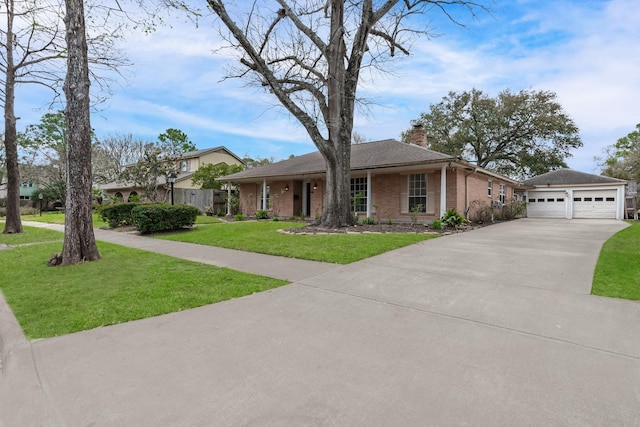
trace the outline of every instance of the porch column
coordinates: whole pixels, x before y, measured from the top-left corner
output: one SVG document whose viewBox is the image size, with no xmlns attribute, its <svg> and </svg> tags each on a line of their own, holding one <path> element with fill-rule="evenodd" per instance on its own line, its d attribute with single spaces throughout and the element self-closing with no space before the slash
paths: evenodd
<svg viewBox="0 0 640 427">
<path fill-rule="evenodd" d="M 369 170 L 367 173 L 367 197 L 366 214 L 366 218 L 370 218 L 372 214 L 371 211 L 372 203 L 371 182 L 371 173 Z"/>
<path fill-rule="evenodd" d="M 441 171 L 441 177 L 440 212 L 440 217 L 443 217 L 446 211 L 446 201 L 447 197 L 446 190 L 446 178 L 447 166 L 446 164 L 442 166 Z"/>
<path fill-rule="evenodd" d="M 231 214 L 231 183 L 229 182 L 227 182 L 227 216 L 230 216 Z M 212 204 L 213 206 L 213 201 Z"/>
<path fill-rule="evenodd" d="M 565 192 L 565 201 L 566 199 L 565 206 L 565 218 L 568 219 L 572 219 L 573 217 L 573 189 L 567 189 Z"/>
<path fill-rule="evenodd" d="M 616 220 L 622 220 L 625 218 L 626 200 L 625 196 L 624 187 L 618 187 L 616 191 L 616 199 L 617 203 L 616 206 Z"/>
<path fill-rule="evenodd" d="M 263 179 L 262 188 L 262 205 L 261 209 L 266 211 L 267 209 L 267 186 L 266 179 Z"/>
</svg>

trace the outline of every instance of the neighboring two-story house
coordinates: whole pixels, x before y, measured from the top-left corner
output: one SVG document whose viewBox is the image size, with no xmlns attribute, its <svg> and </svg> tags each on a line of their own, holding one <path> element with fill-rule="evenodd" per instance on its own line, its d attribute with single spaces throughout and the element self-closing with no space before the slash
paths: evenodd
<svg viewBox="0 0 640 427">
<path fill-rule="evenodd" d="M 192 183 L 192 176 L 200 167 L 206 164 L 218 165 L 224 163 L 228 165 L 243 165 L 242 159 L 222 145 L 218 147 L 205 149 L 184 153 L 179 158 L 176 165 L 177 175 L 173 185 L 175 203 L 183 203 L 197 206 L 202 209 L 206 206 L 213 206 L 216 193 L 209 190 L 205 192 L 200 190 L 200 187 Z M 142 198 L 143 192 L 132 183 L 122 182 L 114 182 L 101 186 L 102 190 L 113 200 L 127 201 Z M 157 181 L 157 194 L 156 201 L 170 201 L 170 186 L 165 176 L 158 176 Z"/>
</svg>

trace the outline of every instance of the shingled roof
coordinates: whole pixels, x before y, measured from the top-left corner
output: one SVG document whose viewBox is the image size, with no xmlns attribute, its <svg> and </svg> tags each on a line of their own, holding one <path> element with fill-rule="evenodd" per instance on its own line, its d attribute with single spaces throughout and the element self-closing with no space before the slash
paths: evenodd
<svg viewBox="0 0 640 427">
<path fill-rule="evenodd" d="M 533 186 L 560 185 L 577 185 L 600 184 L 619 184 L 627 182 L 625 181 L 600 175 L 590 174 L 569 169 L 563 168 L 542 174 L 524 181 L 524 185 Z"/>
<path fill-rule="evenodd" d="M 455 157 L 427 149 L 416 145 L 404 143 L 391 139 L 352 145 L 351 150 L 351 170 L 354 171 L 413 165 L 446 161 L 456 161 Z M 223 180 L 241 180 L 257 178 L 268 178 L 325 173 L 326 169 L 324 160 L 318 151 L 250 169 L 221 178 Z"/>
</svg>

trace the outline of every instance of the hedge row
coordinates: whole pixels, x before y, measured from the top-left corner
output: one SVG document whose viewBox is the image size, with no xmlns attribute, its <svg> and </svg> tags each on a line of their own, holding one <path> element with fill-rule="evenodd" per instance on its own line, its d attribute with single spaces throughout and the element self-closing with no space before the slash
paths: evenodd
<svg viewBox="0 0 640 427">
<path fill-rule="evenodd" d="M 193 206 L 185 205 L 147 204 L 141 204 L 132 209 L 132 214 L 133 222 L 136 226 L 137 231 L 144 234 L 148 233 L 174 230 L 193 225 L 199 213 L 199 209 Z"/>
<path fill-rule="evenodd" d="M 185 205 L 172 205 L 153 203 L 122 203 L 103 207 L 100 212 L 103 219 L 110 227 L 114 228 L 120 226 L 135 225 L 138 232 L 145 234 L 147 233 L 176 230 L 186 226 L 191 226 L 195 223 L 199 210 L 197 207 Z"/>
<path fill-rule="evenodd" d="M 118 203 L 120 204 L 106 205 L 101 207 L 99 211 L 103 220 L 112 228 L 123 226 L 134 225 L 131 213 L 133 209 L 139 204 L 137 203 Z"/>
</svg>

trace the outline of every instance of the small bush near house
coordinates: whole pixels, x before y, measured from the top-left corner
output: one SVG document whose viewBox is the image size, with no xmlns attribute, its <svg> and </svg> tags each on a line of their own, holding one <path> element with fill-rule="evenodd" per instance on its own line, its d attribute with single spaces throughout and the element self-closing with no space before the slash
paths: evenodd
<svg viewBox="0 0 640 427">
<path fill-rule="evenodd" d="M 237 221 L 243 221 L 245 218 L 243 214 L 239 213 L 234 215 L 234 219 Z"/>
<path fill-rule="evenodd" d="M 441 219 L 443 223 L 454 228 L 458 228 L 466 222 L 466 220 L 464 216 L 458 212 L 456 208 L 452 208 L 447 210 Z"/>
<path fill-rule="evenodd" d="M 525 215 L 526 211 L 526 203 L 523 201 L 519 201 L 515 199 L 511 199 L 505 203 L 502 207 L 502 219 L 507 220 L 512 220 Z"/>
<path fill-rule="evenodd" d="M 255 214 L 256 219 L 268 219 L 269 217 L 268 213 L 266 210 L 260 209 L 262 210 L 258 210 Z"/>
<path fill-rule="evenodd" d="M 378 223 L 378 222 L 375 218 L 371 217 L 367 217 L 360 220 L 360 223 L 364 225 L 374 225 Z"/>
<path fill-rule="evenodd" d="M 442 230 L 443 228 L 443 221 L 438 219 L 431 222 L 430 227 L 433 229 L 438 230 Z"/>
<path fill-rule="evenodd" d="M 480 200 L 473 200 L 470 205 L 470 213 L 469 215 L 470 219 L 479 223 L 487 223 L 495 221 L 495 213 L 493 208 L 486 201 Z"/>
<path fill-rule="evenodd" d="M 199 209 L 193 206 L 183 205 L 149 204 L 140 204 L 135 207 L 131 213 L 137 231 L 143 234 L 156 232 L 176 230 L 186 226 L 193 226 L 199 213 Z"/>
<path fill-rule="evenodd" d="M 132 210 L 139 204 L 133 203 L 116 203 L 118 204 L 105 205 L 99 209 L 99 213 L 102 219 L 112 228 L 123 226 L 133 225 L 134 223 L 132 215 Z"/>
</svg>

